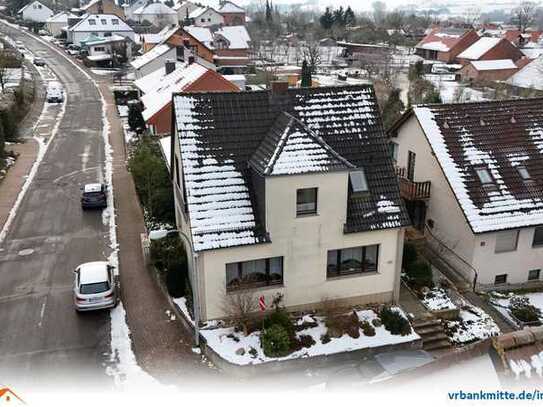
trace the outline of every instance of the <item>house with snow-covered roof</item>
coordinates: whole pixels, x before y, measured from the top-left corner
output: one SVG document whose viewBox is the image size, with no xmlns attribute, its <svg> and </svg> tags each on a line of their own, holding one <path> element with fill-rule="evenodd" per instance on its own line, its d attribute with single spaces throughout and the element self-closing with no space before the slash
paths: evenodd
<svg viewBox="0 0 543 407">
<path fill-rule="evenodd" d="M 398 300 L 404 229 L 409 223 L 389 154 L 378 107 L 372 85 L 289 89 L 286 82 L 274 82 L 270 90 L 234 93 L 183 93 L 174 95 L 173 133 L 171 145 L 171 173 L 174 190 L 177 226 L 190 238 L 197 257 L 198 279 L 193 284 L 200 297 L 200 314 L 204 320 L 224 317 L 223 303 L 227 296 L 248 290 L 257 298 L 262 295 L 269 304 L 274 294 L 283 294 L 285 306 L 290 310 L 313 309 L 325 299 L 332 299 L 341 304 L 361 304 Z"/>
<path fill-rule="evenodd" d="M 485 81 L 502 81 L 507 79 L 519 70 L 518 66 L 510 59 L 505 59 L 501 60 L 491 60 L 471 61 L 458 72 L 463 80 L 468 80 L 484 82 Z"/>
<path fill-rule="evenodd" d="M 524 57 L 524 54 L 514 45 L 510 42 L 502 38 L 483 37 L 462 52 L 457 57 L 458 62 L 463 65 L 467 65 L 471 61 L 500 60 L 509 59 L 515 62 Z"/>
<path fill-rule="evenodd" d="M 234 3 L 230 1 L 222 1 L 220 6 L 217 11 L 224 17 L 224 26 L 235 26 L 244 25 L 246 21 L 246 11 Z"/>
<path fill-rule="evenodd" d="M 223 15 L 211 7 L 202 7 L 195 10 L 189 14 L 189 20 L 192 21 L 192 24 L 201 27 L 206 27 L 219 26 L 224 24 L 224 19 Z"/>
<path fill-rule="evenodd" d="M 188 20 L 191 13 L 196 10 L 200 8 L 200 6 L 199 6 L 194 3 L 190 1 L 180 1 L 173 6 L 173 10 L 175 10 L 178 16 L 178 20 L 181 24 Z"/>
<path fill-rule="evenodd" d="M 413 223 L 424 232 L 428 242 L 436 246 L 459 276 L 483 289 L 540 282 L 543 265 L 543 98 L 420 106 L 410 109 L 393 127 L 388 134 L 400 176 L 400 187 Z"/>
<path fill-rule="evenodd" d="M 123 8 L 118 5 L 114 0 L 92 0 L 80 8 L 81 11 L 87 14 L 113 14 L 123 19 L 127 18 L 126 17 Z"/>
<path fill-rule="evenodd" d="M 54 15 L 54 12 L 48 7 L 44 4 L 36 0 L 27 4 L 19 10 L 17 14 L 24 20 L 27 21 L 42 23 L 46 22 L 46 20 Z"/>
<path fill-rule="evenodd" d="M 133 12 L 135 19 L 140 23 L 146 21 L 159 28 L 170 27 L 177 24 L 178 20 L 177 16 L 177 12 L 172 9 L 161 2 L 154 2 L 146 5 Z"/>
<path fill-rule="evenodd" d="M 144 106 L 143 117 L 152 134 L 157 135 L 171 134 L 172 125 L 172 111 L 171 102 L 173 93 L 182 92 L 238 92 L 239 88 L 215 71 L 195 62 L 180 64 L 173 61 L 166 61 L 164 68 L 159 69 L 135 81 L 134 85 L 144 93 L 140 99 Z"/>
<path fill-rule="evenodd" d="M 464 50 L 477 41 L 480 38 L 474 30 L 469 30 L 448 28 L 448 29 L 435 28 L 428 33 L 415 47 L 415 54 L 427 60 L 434 60 L 449 63 L 453 63 L 457 55 L 464 51 Z"/>
<path fill-rule="evenodd" d="M 131 63 L 132 69 L 133 67 L 137 79 L 141 78 L 160 68 L 164 67 L 165 63 L 170 60 L 175 61 L 177 60 L 177 52 L 176 48 L 166 43 L 164 43 L 154 47 L 140 56 L 134 59 Z"/>
<path fill-rule="evenodd" d="M 45 28 L 51 35 L 55 37 L 59 36 L 68 25 L 68 19 L 74 19 L 78 17 L 70 12 L 60 12 L 53 16 L 52 16 L 46 20 Z"/>
<path fill-rule="evenodd" d="M 84 17 L 66 30 L 67 34 L 67 41 L 79 46 L 82 40 L 90 36 L 91 34 L 100 37 L 109 37 L 115 34 L 127 38 L 133 42 L 135 38 L 134 30 L 121 18 L 114 14 L 89 14 Z"/>
<path fill-rule="evenodd" d="M 524 66 L 517 72 L 505 82 L 515 87 L 526 89 L 534 89 L 538 90 L 543 91 L 543 55 L 530 62 Z"/>
</svg>

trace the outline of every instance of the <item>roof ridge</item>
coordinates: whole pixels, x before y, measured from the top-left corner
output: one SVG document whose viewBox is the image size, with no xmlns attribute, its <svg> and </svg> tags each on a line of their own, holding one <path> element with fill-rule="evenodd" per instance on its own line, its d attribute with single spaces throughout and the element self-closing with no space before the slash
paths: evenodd
<svg viewBox="0 0 543 407">
<path fill-rule="evenodd" d="M 524 102 L 535 101 L 539 100 L 543 101 L 543 95 L 538 97 L 530 97 L 519 99 L 490 100 L 470 101 L 463 102 L 441 103 L 431 103 L 414 105 L 411 109 L 422 108 L 443 107 L 447 107 L 461 105 L 479 105 L 500 104 L 510 102 Z"/>
</svg>

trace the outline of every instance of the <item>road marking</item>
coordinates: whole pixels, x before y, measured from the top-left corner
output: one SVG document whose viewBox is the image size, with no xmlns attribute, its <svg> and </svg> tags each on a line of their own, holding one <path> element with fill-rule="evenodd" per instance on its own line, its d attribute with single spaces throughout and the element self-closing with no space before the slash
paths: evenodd
<svg viewBox="0 0 543 407">
<path fill-rule="evenodd" d="M 89 160 L 90 152 L 90 145 L 86 145 L 84 148 L 84 151 L 81 155 L 80 153 L 82 165 L 82 169 L 83 173 L 87 168 L 87 164 Z"/>
<path fill-rule="evenodd" d="M 44 316 L 45 308 L 47 303 L 47 299 L 48 297 L 46 296 L 44 301 L 41 307 L 40 314 L 40 319 L 38 324 L 38 328 L 39 326 L 41 328 Z"/>
<path fill-rule="evenodd" d="M 22 249 L 24 250 L 20 250 L 18 253 L 19 256 L 27 256 L 33 253 L 34 253 L 34 249 Z"/>
</svg>

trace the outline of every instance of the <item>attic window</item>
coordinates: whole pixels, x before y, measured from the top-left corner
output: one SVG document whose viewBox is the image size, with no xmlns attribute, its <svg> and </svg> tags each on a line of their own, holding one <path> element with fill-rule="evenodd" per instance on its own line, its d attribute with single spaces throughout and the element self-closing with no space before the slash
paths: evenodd
<svg viewBox="0 0 543 407">
<path fill-rule="evenodd" d="M 105 19 L 101 19 L 101 24 L 103 25 L 107 25 L 107 20 Z"/>
<path fill-rule="evenodd" d="M 119 25 L 119 20 L 115 19 L 112 19 L 112 24 L 115 25 Z"/>
<path fill-rule="evenodd" d="M 480 168 L 475 170 L 482 184 L 485 186 L 485 185 L 494 184 L 494 180 L 487 168 Z"/>
<path fill-rule="evenodd" d="M 96 23 L 97 22 L 93 19 L 89 19 L 89 21 L 88 19 L 89 25 L 95 25 Z"/>
<path fill-rule="evenodd" d="M 365 193 L 369 191 L 368 186 L 367 180 L 364 173 L 363 169 L 358 169 L 358 170 L 350 172 L 349 175 L 350 186 L 353 193 L 356 194 L 361 194 Z"/>
<path fill-rule="evenodd" d="M 527 168 L 524 166 L 517 166 L 516 168 L 523 181 L 530 181 L 531 179 L 531 177 L 529 173 Z"/>
</svg>

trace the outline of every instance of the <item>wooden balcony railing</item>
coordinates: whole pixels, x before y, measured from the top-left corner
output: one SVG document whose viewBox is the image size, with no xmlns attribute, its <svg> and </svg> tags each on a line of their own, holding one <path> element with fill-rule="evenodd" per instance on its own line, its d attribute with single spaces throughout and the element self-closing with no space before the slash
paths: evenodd
<svg viewBox="0 0 543 407">
<path fill-rule="evenodd" d="M 403 167 L 396 167 L 395 169 L 398 177 L 401 197 L 407 200 L 424 200 L 430 198 L 430 191 L 431 183 L 430 181 L 418 182 L 412 181 L 407 178 L 407 170 Z"/>
</svg>

